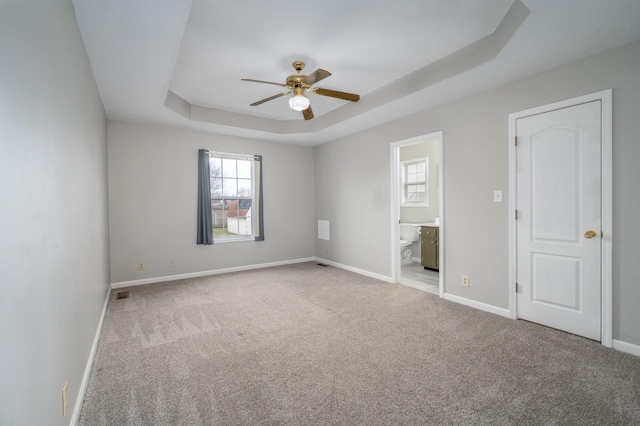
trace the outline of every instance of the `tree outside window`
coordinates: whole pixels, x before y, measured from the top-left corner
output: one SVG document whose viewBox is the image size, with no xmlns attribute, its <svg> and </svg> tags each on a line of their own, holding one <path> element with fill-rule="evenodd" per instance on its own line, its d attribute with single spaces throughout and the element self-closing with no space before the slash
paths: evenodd
<svg viewBox="0 0 640 426">
<path fill-rule="evenodd" d="M 212 216 L 214 235 L 215 239 L 233 238 L 253 235 L 252 217 L 253 195 L 253 159 L 242 156 L 236 157 L 228 154 L 210 153 L 210 173 L 212 208 Z"/>
</svg>

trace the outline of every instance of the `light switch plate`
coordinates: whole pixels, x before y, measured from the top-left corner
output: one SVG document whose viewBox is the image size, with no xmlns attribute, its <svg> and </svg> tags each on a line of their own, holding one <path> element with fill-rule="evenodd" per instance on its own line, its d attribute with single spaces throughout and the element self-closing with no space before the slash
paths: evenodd
<svg viewBox="0 0 640 426">
<path fill-rule="evenodd" d="M 500 190 L 495 190 L 494 193 L 494 202 L 499 203 L 501 203 L 503 200 L 502 191 Z"/>
</svg>

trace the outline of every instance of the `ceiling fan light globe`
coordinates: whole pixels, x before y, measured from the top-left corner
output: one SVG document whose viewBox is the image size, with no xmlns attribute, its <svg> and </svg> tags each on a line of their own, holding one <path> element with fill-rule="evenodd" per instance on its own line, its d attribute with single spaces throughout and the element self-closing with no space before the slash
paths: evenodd
<svg viewBox="0 0 640 426">
<path fill-rule="evenodd" d="M 290 108 L 297 111 L 301 111 L 305 110 L 309 107 L 310 103 L 309 99 L 306 96 L 302 95 L 296 95 L 289 99 L 289 104 Z"/>
</svg>

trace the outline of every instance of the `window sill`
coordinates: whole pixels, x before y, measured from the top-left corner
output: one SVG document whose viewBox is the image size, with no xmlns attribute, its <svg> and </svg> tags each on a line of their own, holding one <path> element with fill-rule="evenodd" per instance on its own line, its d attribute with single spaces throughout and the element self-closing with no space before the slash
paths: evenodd
<svg viewBox="0 0 640 426">
<path fill-rule="evenodd" d="M 214 236 L 214 244 L 222 244 L 240 242 L 255 241 L 255 236 L 249 236 L 245 237 L 232 237 L 222 238 L 216 239 Z"/>
<path fill-rule="evenodd" d="M 401 204 L 401 207 L 423 207 L 421 208 L 429 207 L 429 204 L 427 203 L 412 203 L 408 204 Z"/>
</svg>

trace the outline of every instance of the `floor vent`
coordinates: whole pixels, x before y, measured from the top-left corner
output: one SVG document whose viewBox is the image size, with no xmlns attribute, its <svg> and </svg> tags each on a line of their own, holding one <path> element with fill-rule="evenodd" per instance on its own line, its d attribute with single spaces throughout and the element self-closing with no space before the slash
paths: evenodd
<svg viewBox="0 0 640 426">
<path fill-rule="evenodd" d="M 326 267 L 329 265 L 321 263 L 317 263 L 318 266 Z"/>
<path fill-rule="evenodd" d="M 122 299 L 126 299 L 129 298 L 129 291 L 122 291 L 116 293 L 116 300 Z"/>
</svg>

